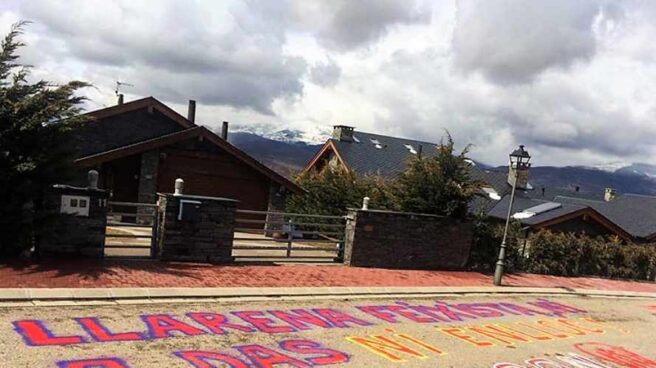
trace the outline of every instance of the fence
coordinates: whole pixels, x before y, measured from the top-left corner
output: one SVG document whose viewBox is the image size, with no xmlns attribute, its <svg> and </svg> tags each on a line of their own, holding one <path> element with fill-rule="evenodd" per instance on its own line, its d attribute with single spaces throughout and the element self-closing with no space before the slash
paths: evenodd
<svg viewBox="0 0 656 368">
<path fill-rule="evenodd" d="M 157 226 L 157 204 L 124 202 L 108 202 L 109 210 L 107 216 L 107 226 L 104 247 L 104 256 L 109 257 L 127 257 L 148 258 L 155 257 L 155 245 Z"/>
<path fill-rule="evenodd" d="M 281 259 L 302 261 L 331 262 L 341 260 L 343 254 L 345 227 L 345 216 L 316 215 L 267 211 L 237 210 L 235 233 L 233 244 L 233 256 L 239 260 L 258 259 Z"/>
</svg>

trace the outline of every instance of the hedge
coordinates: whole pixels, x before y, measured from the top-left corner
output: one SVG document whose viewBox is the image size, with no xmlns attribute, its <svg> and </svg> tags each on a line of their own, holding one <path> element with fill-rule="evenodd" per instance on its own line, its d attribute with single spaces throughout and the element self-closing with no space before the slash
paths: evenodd
<svg viewBox="0 0 656 368">
<path fill-rule="evenodd" d="M 521 232 L 511 229 L 508 244 L 506 271 L 511 272 L 515 271 L 562 276 L 593 276 L 639 280 L 653 280 L 656 275 L 656 244 L 628 244 L 612 239 L 598 237 L 594 238 L 582 234 L 558 233 L 545 230 L 530 234 L 526 239 Z M 489 271 L 493 270 L 501 238 L 501 226 L 480 222 L 476 228 L 477 232 L 470 257 L 470 270 Z"/>
<path fill-rule="evenodd" d="M 555 275 L 576 276 L 585 275 L 638 280 L 653 280 L 656 267 L 656 244 L 625 244 L 615 240 L 600 237 L 592 238 L 588 236 L 541 231 L 528 237 L 528 242 L 530 246 L 524 270 L 528 272 Z"/>
</svg>

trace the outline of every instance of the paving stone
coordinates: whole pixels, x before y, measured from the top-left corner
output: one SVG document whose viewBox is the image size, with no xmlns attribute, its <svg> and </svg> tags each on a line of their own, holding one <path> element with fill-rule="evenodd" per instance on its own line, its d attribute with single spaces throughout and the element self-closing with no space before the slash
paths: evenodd
<svg viewBox="0 0 656 368">
<path fill-rule="evenodd" d="M 486 293 L 491 291 L 492 277 L 481 273 L 469 272 L 397 270 L 338 266 L 299 265 L 289 266 L 233 265 L 213 265 L 194 263 L 166 262 L 75 260 L 58 260 L 39 263 L 26 263 L 0 267 L 0 288 L 10 288 L 14 296 L 20 296 L 20 288 L 49 288 L 109 288 L 113 297 L 149 298 L 149 294 L 140 288 L 229 288 L 221 295 L 274 295 L 281 291 L 267 288 L 313 288 L 317 287 L 340 288 L 358 288 L 358 292 L 380 293 L 382 287 L 391 290 L 433 287 L 437 288 L 452 287 L 474 293 L 477 288 L 483 287 Z M 586 277 L 572 278 L 527 274 L 513 274 L 504 277 L 504 285 L 516 287 L 528 287 L 550 292 L 569 293 L 578 290 L 609 290 L 629 292 L 647 292 L 656 293 L 656 284 L 652 282 L 635 282 Z M 497 288 L 505 293 L 513 292 L 515 288 Z M 297 289 L 297 293 L 307 295 L 307 290 Z"/>
</svg>

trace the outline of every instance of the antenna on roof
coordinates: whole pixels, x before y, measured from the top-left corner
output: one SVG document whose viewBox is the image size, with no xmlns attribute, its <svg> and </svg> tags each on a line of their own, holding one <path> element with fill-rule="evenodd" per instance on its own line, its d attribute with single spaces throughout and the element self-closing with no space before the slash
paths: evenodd
<svg viewBox="0 0 656 368">
<path fill-rule="evenodd" d="M 124 96 L 123 94 L 119 92 L 122 85 L 123 86 L 130 87 L 134 87 L 134 85 L 128 83 L 117 81 L 116 82 L 116 86 L 115 93 L 118 98 L 118 103 L 119 105 L 123 104 L 123 100 Z"/>
</svg>

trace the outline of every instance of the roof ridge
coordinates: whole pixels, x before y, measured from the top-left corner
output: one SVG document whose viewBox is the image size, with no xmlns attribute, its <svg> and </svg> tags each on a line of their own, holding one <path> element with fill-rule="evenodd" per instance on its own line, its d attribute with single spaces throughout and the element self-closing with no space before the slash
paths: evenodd
<svg viewBox="0 0 656 368">
<path fill-rule="evenodd" d="M 151 107 L 158 110 L 163 114 L 177 123 L 185 129 L 196 127 L 198 125 L 190 121 L 184 116 L 171 108 L 153 96 L 150 96 L 130 101 L 117 105 L 110 106 L 95 110 L 86 112 L 82 114 L 89 116 L 95 119 L 102 119 L 108 116 L 111 116 L 144 108 Z"/>
<path fill-rule="evenodd" d="M 434 145 L 436 146 L 440 144 L 434 142 L 422 141 L 417 139 L 400 137 L 393 136 L 375 133 L 366 132 L 357 130 L 354 130 L 353 134 L 355 135 L 360 134 L 370 135 L 375 136 L 393 139 L 411 141 L 433 145 Z"/>
<path fill-rule="evenodd" d="M 564 195 L 558 195 L 554 197 L 554 201 L 557 198 L 571 199 L 589 202 L 593 202 L 606 203 L 605 201 L 593 199 L 577 197 L 575 197 Z"/>
<path fill-rule="evenodd" d="M 656 199 L 656 196 L 652 195 L 643 194 L 633 193 L 624 193 L 616 197 L 619 198 L 626 196 L 630 196 L 647 198 L 651 198 Z"/>
</svg>

